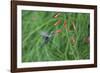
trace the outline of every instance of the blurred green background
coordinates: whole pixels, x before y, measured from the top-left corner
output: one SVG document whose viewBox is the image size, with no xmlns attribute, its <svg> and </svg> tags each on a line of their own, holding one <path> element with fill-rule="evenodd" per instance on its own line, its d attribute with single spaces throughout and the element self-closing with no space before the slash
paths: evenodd
<svg viewBox="0 0 100 73">
<path fill-rule="evenodd" d="M 42 11 L 38 11 L 22 10 L 22 62 L 30 62 L 47 61 L 54 61 L 71 60 L 80 60 L 89 59 L 90 57 L 90 46 L 88 38 L 89 38 L 90 20 L 90 14 L 88 13 L 80 13 L 62 12 L 54 12 Z M 56 30 L 60 30 L 63 32 L 58 33 L 51 37 L 50 38 L 50 39 L 46 41 L 49 41 L 45 43 L 45 40 L 41 34 L 43 34 L 40 32 L 48 33 L 48 36 L 51 32 L 55 32 Z M 60 20 L 60 21 L 56 26 L 55 24 Z M 66 23 L 63 22 L 66 21 Z"/>
</svg>

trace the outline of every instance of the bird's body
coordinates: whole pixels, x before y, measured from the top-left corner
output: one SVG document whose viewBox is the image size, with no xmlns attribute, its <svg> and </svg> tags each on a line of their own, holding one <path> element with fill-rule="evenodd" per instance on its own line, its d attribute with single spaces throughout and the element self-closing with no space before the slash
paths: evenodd
<svg viewBox="0 0 100 73">
<path fill-rule="evenodd" d="M 53 36 L 53 33 L 51 32 L 52 33 L 42 32 L 40 33 L 41 37 L 42 35 L 43 41 L 41 45 L 41 47 L 42 47 L 50 41 Z"/>
</svg>

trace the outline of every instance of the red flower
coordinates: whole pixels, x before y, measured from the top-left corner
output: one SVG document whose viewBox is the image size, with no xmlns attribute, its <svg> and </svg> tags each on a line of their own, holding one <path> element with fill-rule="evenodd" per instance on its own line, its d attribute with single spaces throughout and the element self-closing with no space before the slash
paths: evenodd
<svg viewBox="0 0 100 73">
<path fill-rule="evenodd" d="M 61 20 L 59 20 L 53 25 L 55 26 L 59 25 L 61 22 Z"/>
<path fill-rule="evenodd" d="M 60 14 L 61 13 L 57 13 L 54 17 L 55 18 L 57 18 Z"/>
<path fill-rule="evenodd" d="M 56 30 L 56 33 L 59 33 L 63 31 L 59 29 L 60 30 Z"/>
<path fill-rule="evenodd" d="M 64 28 L 66 28 L 67 22 L 65 19 L 64 24 Z"/>
</svg>

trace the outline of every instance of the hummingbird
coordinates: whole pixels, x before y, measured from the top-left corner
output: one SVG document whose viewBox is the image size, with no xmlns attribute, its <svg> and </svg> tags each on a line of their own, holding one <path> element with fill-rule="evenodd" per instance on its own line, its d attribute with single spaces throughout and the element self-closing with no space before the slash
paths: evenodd
<svg viewBox="0 0 100 73">
<path fill-rule="evenodd" d="M 44 45 L 46 44 L 51 41 L 51 40 L 53 37 L 55 33 L 52 31 L 50 33 L 44 31 L 40 32 L 41 37 L 42 35 L 43 41 L 40 47 L 46 46 Z"/>
<path fill-rule="evenodd" d="M 41 48 L 42 47 L 53 39 L 54 36 L 59 33 L 61 32 L 63 32 L 59 29 L 55 31 L 51 31 L 49 34 L 49 32 L 45 32 L 45 31 L 40 32 L 40 36 L 41 35 L 43 39 L 43 43 L 41 44 Z"/>
</svg>

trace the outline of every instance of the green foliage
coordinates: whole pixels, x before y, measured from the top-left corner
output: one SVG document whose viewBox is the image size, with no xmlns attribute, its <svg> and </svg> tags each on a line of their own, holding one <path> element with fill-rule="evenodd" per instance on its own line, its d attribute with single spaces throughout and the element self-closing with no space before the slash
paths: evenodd
<svg viewBox="0 0 100 73">
<path fill-rule="evenodd" d="M 58 13 L 58 12 L 53 12 L 39 11 L 35 11 L 23 10 L 22 13 L 22 62 L 26 62 L 49 61 L 55 61 L 70 60 L 74 60 L 89 59 L 90 57 L 90 46 L 89 42 L 85 42 L 87 41 L 83 39 L 87 39 L 85 38 L 89 37 L 89 29 L 90 21 L 89 23 L 90 17 L 91 16 L 87 13 L 73 13 L 65 12 L 67 13 L 61 12 L 59 12 L 61 14 L 56 18 L 53 17 Z M 53 31 L 60 30 L 58 29 L 62 30 L 62 32 L 55 34 L 48 43 L 46 43 L 41 47 L 42 43 L 43 45 L 44 40 L 42 36 L 40 34 L 42 31 L 50 33 Z M 59 20 L 61 20 L 61 24 L 60 22 L 59 25 L 55 26 L 54 24 Z M 74 22 L 76 28 L 76 32 L 72 24 L 72 22 Z M 64 21 L 66 21 L 66 25 L 64 28 Z M 70 29 L 69 30 L 69 31 L 66 30 Z"/>
</svg>

